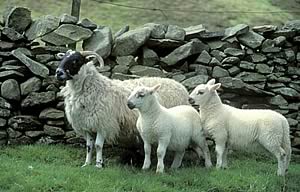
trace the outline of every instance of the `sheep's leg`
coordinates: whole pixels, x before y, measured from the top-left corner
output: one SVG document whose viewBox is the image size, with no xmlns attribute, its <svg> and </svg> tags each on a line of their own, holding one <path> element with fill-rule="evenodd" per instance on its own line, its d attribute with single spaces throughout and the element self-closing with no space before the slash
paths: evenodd
<svg viewBox="0 0 300 192">
<path fill-rule="evenodd" d="M 183 156 L 184 158 L 185 150 L 181 151 L 176 151 L 175 154 L 174 159 L 172 163 L 171 168 L 175 169 L 180 167 L 180 166 L 182 162 Z"/>
<path fill-rule="evenodd" d="M 210 153 L 205 137 L 203 135 L 203 139 L 202 137 L 201 139 L 197 141 L 197 145 L 198 145 L 195 149 L 200 159 L 202 157 L 199 155 L 203 154 L 204 155 L 205 163 L 205 167 L 209 168 L 210 167 L 212 166 L 211 158 Z M 196 148 L 200 148 L 201 149 L 196 149 Z"/>
<path fill-rule="evenodd" d="M 227 161 L 228 150 L 229 150 L 227 146 L 224 151 L 222 159 L 223 159 L 223 160 L 222 168 L 227 168 L 228 166 L 228 159 Z"/>
<path fill-rule="evenodd" d="M 147 142 L 144 140 L 144 152 L 145 154 L 144 161 L 142 169 L 145 170 L 150 168 L 151 162 L 151 144 Z"/>
<path fill-rule="evenodd" d="M 215 148 L 217 155 L 217 159 L 216 168 L 218 169 L 222 168 L 223 162 L 223 155 L 226 148 L 225 143 L 216 143 L 216 148 Z"/>
<path fill-rule="evenodd" d="M 157 160 L 158 158 L 156 173 L 163 173 L 164 171 L 164 158 L 166 153 L 167 147 L 169 143 L 169 138 L 168 141 L 164 140 L 159 140 L 157 151 Z"/>
<path fill-rule="evenodd" d="M 102 168 L 104 166 L 103 155 L 102 157 L 103 152 L 104 138 L 100 132 L 97 132 L 96 141 L 95 140 L 96 156 L 96 167 L 98 168 Z"/>
<path fill-rule="evenodd" d="M 81 166 L 84 167 L 91 164 L 92 157 L 92 153 L 94 144 L 94 141 L 91 135 L 87 132 L 85 136 L 86 142 L 86 159 L 84 165 Z"/>
</svg>

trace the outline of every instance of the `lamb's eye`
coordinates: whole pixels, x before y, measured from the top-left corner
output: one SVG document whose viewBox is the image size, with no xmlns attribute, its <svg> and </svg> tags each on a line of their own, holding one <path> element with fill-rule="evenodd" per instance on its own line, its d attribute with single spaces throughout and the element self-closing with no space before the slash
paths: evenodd
<svg viewBox="0 0 300 192">
<path fill-rule="evenodd" d="M 140 92 L 140 93 L 137 94 L 137 97 L 144 97 L 145 95 L 145 94 Z"/>
<path fill-rule="evenodd" d="M 204 92 L 200 90 L 196 93 L 199 95 L 203 94 Z"/>
</svg>

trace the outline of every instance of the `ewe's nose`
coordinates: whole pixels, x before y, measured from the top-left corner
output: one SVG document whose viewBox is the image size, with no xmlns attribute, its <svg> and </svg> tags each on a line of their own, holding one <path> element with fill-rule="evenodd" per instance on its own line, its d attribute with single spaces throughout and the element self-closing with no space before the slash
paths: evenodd
<svg viewBox="0 0 300 192">
<path fill-rule="evenodd" d="M 56 75 L 55 75 L 58 80 L 64 80 L 64 76 L 66 76 L 64 70 L 60 68 L 57 68 L 56 71 Z"/>
<path fill-rule="evenodd" d="M 195 100 L 192 98 L 190 96 L 188 100 L 190 104 L 195 104 Z"/>
<path fill-rule="evenodd" d="M 129 102 L 128 100 L 127 105 L 129 109 L 134 109 L 135 107 L 135 106 L 130 100 Z"/>
</svg>

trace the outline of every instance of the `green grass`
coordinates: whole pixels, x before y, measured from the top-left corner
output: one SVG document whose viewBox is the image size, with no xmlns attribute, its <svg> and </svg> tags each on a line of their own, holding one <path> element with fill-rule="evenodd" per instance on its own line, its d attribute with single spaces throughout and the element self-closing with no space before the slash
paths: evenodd
<svg viewBox="0 0 300 192">
<path fill-rule="evenodd" d="M 275 175 L 277 165 L 275 160 L 266 157 L 240 154 L 231 155 L 230 162 L 230 168 L 226 170 L 217 170 L 214 168 L 208 170 L 199 165 L 191 165 L 188 161 L 186 157 L 184 163 L 184 167 L 174 171 L 167 169 L 165 174 L 155 174 L 154 168 L 148 171 L 142 171 L 138 168 L 122 165 L 116 162 L 116 158 L 119 154 L 108 153 L 108 148 L 105 153 L 109 158 L 104 159 L 107 164 L 106 168 L 99 170 L 92 166 L 81 168 L 80 165 L 84 162 L 85 150 L 82 148 L 77 148 L 69 146 L 56 145 L 54 146 L 38 145 L 28 146 L 2 147 L 0 155 L 0 191 L 23 191 L 27 192 L 36 191 L 124 191 L 141 191 L 145 192 L 156 191 L 162 191 L 169 192 L 178 191 L 197 192 L 202 191 L 219 192 L 232 191 L 232 192 L 268 191 L 277 192 L 282 191 L 299 191 L 300 185 L 300 157 L 294 157 L 290 167 L 289 172 L 285 179 Z"/>
<path fill-rule="evenodd" d="M 270 13 L 266 14 L 256 13 L 215 13 L 191 12 L 191 10 L 202 11 L 281 11 L 286 9 L 293 10 L 299 10 L 300 4 L 293 0 L 287 0 L 283 1 L 275 0 L 258 0 L 254 1 L 230 0 L 180 0 L 111 0 L 113 3 L 150 8 L 171 9 L 182 9 L 186 12 L 174 11 L 154 11 L 135 9 L 131 9 L 98 3 L 92 0 L 82 0 L 81 13 L 81 18 L 88 18 L 100 25 L 110 26 L 115 31 L 128 24 L 133 28 L 149 22 L 175 24 L 184 27 L 193 25 L 204 24 L 207 28 L 212 30 L 219 29 L 242 23 L 248 24 L 252 26 L 256 25 L 271 24 L 280 25 L 284 23 L 288 20 L 299 18 L 300 13 Z M 15 5 L 28 7 L 32 10 L 32 14 L 34 18 L 38 17 L 42 15 L 50 14 L 58 16 L 64 13 L 70 13 L 71 5 L 71 0 L 0 0 L 0 14 L 4 10 L 6 6 L 10 6 Z"/>
</svg>

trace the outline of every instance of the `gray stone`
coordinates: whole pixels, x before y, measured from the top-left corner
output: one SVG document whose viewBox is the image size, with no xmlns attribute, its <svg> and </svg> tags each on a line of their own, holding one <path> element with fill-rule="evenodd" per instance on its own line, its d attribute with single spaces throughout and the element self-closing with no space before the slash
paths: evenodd
<svg viewBox="0 0 300 192">
<path fill-rule="evenodd" d="M 202 75 L 208 75 L 208 70 L 211 75 L 212 70 L 212 67 L 210 67 L 202 65 L 196 64 L 195 71 L 197 74 Z"/>
<path fill-rule="evenodd" d="M 293 38 L 293 42 L 297 44 L 299 44 L 300 42 L 300 36 L 297 36 Z"/>
<path fill-rule="evenodd" d="M 47 120 L 46 124 L 54 126 L 64 126 L 65 124 L 64 120 Z"/>
<path fill-rule="evenodd" d="M 10 116 L 11 115 L 11 111 L 7 109 L 4 109 L 0 108 L 0 117 L 6 118 Z"/>
<path fill-rule="evenodd" d="M 0 118 L 0 128 L 2 128 L 6 127 L 7 123 L 7 120 L 2 118 Z"/>
<path fill-rule="evenodd" d="M 60 91 L 59 88 L 58 88 L 54 85 L 52 84 L 46 87 L 46 91 L 50 91 L 59 92 Z"/>
<path fill-rule="evenodd" d="M 65 45 L 75 43 L 82 40 L 88 39 L 92 35 L 92 31 L 88 29 L 76 25 L 70 24 L 63 24 L 58 27 L 58 28 L 51 32 L 43 36 L 42 39 L 45 42 L 55 45 Z"/>
<path fill-rule="evenodd" d="M 181 74 L 177 74 L 177 75 L 172 76 L 172 79 L 176 80 L 177 82 L 181 82 L 186 79 L 185 75 Z"/>
<path fill-rule="evenodd" d="M 43 79 L 42 83 L 42 87 L 47 87 L 52 84 L 56 86 L 57 87 L 59 87 L 60 84 L 58 83 L 60 83 L 54 75 L 52 76 L 48 76 L 44 79 Z"/>
<path fill-rule="evenodd" d="M 280 37 L 277 37 L 273 39 L 275 43 L 276 46 L 283 46 L 286 42 L 286 37 L 282 36 L 278 36 Z"/>
<path fill-rule="evenodd" d="M 235 77 L 238 78 L 239 78 L 243 80 L 243 81 L 248 83 L 249 82 L 253 83 L 254 82 L 262 82 L 266 81 L 266 77 L 263 75 L 257 73 L 247 72 L 242 72 Z"/>
<path fill-rule="evenodd" d="M 21 103 L 21 107 L 23 108 L 34 107 L 45 106 L 55 101 L 55 92 L 53 91 L 49 91 L 47 92 L 42 92 L 38 93 L 34 92 L 30 93 Z"/>
<path fill-rule="evenodd" d="M 4 71 L 0 72 L 0 81 L 5 81 L 7 79 L 15 79 L 20 80 L 18 79 L 23 79 L 24 75 L 23 74 L 16 71 L 10 70 L 8 71 Z"/>
<path fill-rule="evenodd" d="M 38 54 L 40 55 L 36 55 L 36 61 L 37 61 L 44 64 L 55 59 L 55 56 L 51 54 Z"/>
<path fill-rule="evenodd" d="M 24 135 L 22 136 L 17 138 L 11 139 L 9 139 L 9 144 L 12 145 L 26 145 L 33 144 L 34 141 L 29 137 Z"/>
<path fill-rule="evenodd" d="M 300 62 L 300 52 L 298 52 L 296 58 L 297 61 Z"/>
<path fill-rule="evenodd" d="M 1 95 L 6 99 L 18 101 L 21 99 L 20 90 L 20 88 L 18 82 L 14 79 L 9 79 L 5 81 L 4 81 L 2 85 L 1 86 Z"/>
<path fill-rule="evenodd" d="M 13 130 L 15 129 L 9 128 L 8 127 L 7 131 L 9 138 L 17 138 L 21 136 L 23 134 L 21 132 L 17 131 Z"/>
<path fill-rule="evenodd" d="M 130 27 L 128 26 L 130 25 L 127 25 L 123 27 L 118 31 L 114 34 L 113 39 L 115 39 L 125 33 L 128 32 Z"/>
<path fill-rule="evenodd" d="M 299 75 L 300 77 L 300 68 L 298 67 L 288 67 L 287 73 L 290 75 Z"/>
<path fill-rule="evenodd" d="M 83 49 L 85 50 L 89 50 L 94 51 L 104 58 L 107 58 L 111 53 L 112 46 L 113 42 L 112 32 L 110 28 L 108 27 L 102 26 L 104 27 L 99 27 L 93 31 L 93 33 L 91 37 L 83 41 Z"/>
<path fill-rule="evenodd" d="M 25 135 L 32 138 L 39 137 L 43 135 L 44 135 L 44 131 L 27 131 L 26 130 Z"/>
<path fill-rule="evenodd" d="M 56 29 L 59 25 L 60 18 L 49 15 L 45 15 L 47 16 L 43 16 L 36 20 L 31 24 L 29 29 L 27 30 L 25 34 L 28 39 L 29 40 L 31 41 L 48 33 Z"/>
<path fill-rule="evenodd" d="M 276 53 L 280 52 L 281 48 L 280 47 L 276 47 L 276 42 L 273 40 L 267 39 L 263 42 L 261 50 L 263 51 L 261 52 L 268 53 Z"/>
<path fill-rule="evenodd" d="M 44 125 L 44 132 L 46 135 L 53 136 L 64 136 L 65 134 L 65 133 L 62 128 L 52 126 L 46 125 Z"/>
<path fill-rule="evenodd" d="M 36 77 L 33 77 L 29 79 L 20 85 L 21 89 L 21 94 L 22 96 L 27 95 L 32 92 L 36 92 L 40 90 L 41 88 L 42 83 L 40 79 Z"/>
<path fill-rule="evenodd" d="M 226 48 L 224 51 L 225 54 L 230 56 L 239 57 L 244 57 L 245 53 L 245 51 L 240 49 L 234 48 Z"/>
<path fill-rule="evenodd" d="M 148 27 L 152 30 L 151 31 L 150 37 L 152 38 L 161 39 L 165 38 L 165 35 L 167 31 L 168 26 L 163 24 L 149 23 L 148 23 L 143 26 Z"/>
<path fill-rule="evenodd" d="M 241 71 L 239 67 L 235 66 L 234 66 L 229 69 L 228 70 L 229 74 L 232 76 L 234 76 L 240 73 L 240 71 Z"/>
<path fill-rule="evenodd" d="M 12 60 L 3 61 L 2 66 L 12 65 L 17 66 L 23 65 L 20 61 L 15 59 L 10 59 Z"/>
<path fill-rule="evenodd" d="M 287 61 L 285 59 L 281 58 L 276 58 L 272 61 L 275 63 L 281 65 L 287 65 Z"/>
<path fill-rule="evenodd" d="M 28 8 L 22 7 L 13 7 L 7 12 L 8 14 L 4 16 L 5 26 L 6 27 L 12 28 L 16 31 L 22 34 L 31 23 L 32 21 L 31 16 L 31 12 Z"/>
<path fill-rule="evenodd" d="M 208 65 L 210 62 L 212 58 L 206 50 L 203 50 L 199 56 L 196 60 L 196 63 L 204 64 Z"/>
<path fill-rule="evenodd" d="M 171 49 L 175 49 L 185 44 L 187 42 L 183 41 L 179 41 L 168 39 L 149 39 L 146 44 L 148 48 L 155 49 L 155 48 L 164 49 L 166 48 Z"/>
<path fill-rule="evenodd" d="M 272 72 L 274 68 L 275 67 L 271 67 L 265 64 L 258 64 L 255 66 L 255 70 L 259 73 L 264 74 L 268 74 L 272 73 Z"/>
<path fill-rule="evenodd" d="M 288 122 L 290 127 L 297 126 L 298 122 L 297 120 L 291 118 L 287 118 Z M 299 142 L 299 144 L 300 144 L 300 143 Z"/>
<path fill-rule="evenodd" d="M 289 87 L 293 88 L 294 89 L 299 92 L 300 92 L 300 85 L 298 84 L 293 83 L 289 83 Z"/>
<path fill-rule="evenodd" d="M 265 91 L 259 88 L 258 88 L 255 86 L 249 84 L 245 84 L 245 86 L 242 91 L 245 91 L 247 94 L 257 96 L 275 96 L 275 94 L 271 92 Z"/>
<path fill-rule="evenodd" d="M 265 38 L 262 36 L 252 31 L 248 31 L 250 32 L 241 35 L 237 37 L 239 41 L 240 42 L 244 45 L 249 47 L 253 49 L 255 49 L 261 46 L 263 41 Z"/>
<path fill-rule="evenodd" d="M 283 36 L 287 38 L 288 39 L 292 38 L 296 35 L 296 31 L 291 30 L 287 29 L 282 29 L 275 31 L 272 35 L 273 38 L 280 37 L 278 36 Z"/>
<path fill-rule="evenodd" d="M 77 24 L 85 28 L 87 28 L 91 30 L 93 30 L 97 28 L 97 24 L 96 24 L 87 18 L 85 18 L 83 19 Z"/>
<path fill-rule="evenodd" d="M 41 129 L 42 125 L 40 121 L 35 116 L 23 115 L 18 115 L 20 116 L 15 116 L 10 118 L 8 121 L 8 125 L 12 128 L 16 130 L 25 131 L 33 130 L 37 130 Z"/>
<path fill-rule="evenodd" d="M 223 77 L 219 79 L 219 83 L 221 83 L 222 87 L 226 89 L 230 89 L 233 90 L 238 89 L 242 89 L 244 86 L 244 82 L 242 80 L 235 78 L 227 77 Z"/>
<path fill-rule="evenodd" d="M 45 120 L 45 119 L 49 120 L 47 119 L 54 120 L 61 119 L 65 117 L 64 112 L 64 111 L 59 110 L 52 108 L 47 108 L 45 109 L 40 113 L 39 118 Z"/>
<path fill-rule="evenodd" d="M 199 34 L 205 31 L 205 29 L 201 23 L 200 25 L 192 26 L 185 28 L 183 28 L 185 32 L 185 39 L 189 40 L 193 38 L 197 38 L 201 35 Z"/>
<path fill-rule="evenodd" d="M 283 27 L 283 29 L 285 29 L 298 32 L 300 31 L 300 20 L 293 20 L 286 22 Z"/>
<path fill-rule="evenodd" d="M 7 109 L 11 109 L 12 108 L 11 104 L 4 99 L 5 98 L 0 97 L 0 108 Z"/>
<path fill-rule="evenodd" d="M 4 27 L 2 30 L 2 34 L 6 36 L 6 37 L 12 41 L 15 41 L 24 40 L 24 36 L 19 33 L 12 28 Z"/>
<path fill-rule="evenodd" d="M 143 76 L 158 77 L 165 77 L 165 75 L 161 70 L 156 68 L 150 67 L 139 65 L 134 65 L 136 66 L 132 66 L 129 70 L 131 74 L 139 76 Z"/>
<path fill-rule="evenodd" d="M 270 88 L 276 88 L 281 87 L 285 87 L 285 84 L 281 83 L 267 83 L 267 87 Z"/>
<path fill-rule="evenodd" d="M 249 26 L 244 24 L 239 24 L 233 27 L 227 28 L 225 30 L 225 34 L 223 38 L 221 39 L 224 40 L 230 37 L 235 36 L 241 35 L 247 33 L 249 30 Z"/>
<path fill-rule="evenodd" d="M 213 68 L 212 77 L 217 78 L 225 77 L 229 76 L 229 72 L 225 69 L 222 68 L 218 66 L 216 66 Z"/>
<path fill-rule="evenodd" d="M 138 65 L 137 64 L 133 56 L 129 55 L 130 56 L 123 56 L 117 57 L 116 61 L 117 63 L 117 64 L 126 66 L 130 67 L 134 65 Z"/>
<path fill-rule="evenodd" d="M 223 50 L 231 46 L 231 45 L 230 43 L 218 40 L 210 40 L 212 41 L 208 41 L 208 44 L 211 49 L 214 50 L 214 49 Z"/>
<path fill-rule="evenodd" d="M 182 28 L 175 25 L 168 25 L 167 31 L 165 35 L 166 40 L 167 39 L 171 39 L 174 40 L 183 41 L 185 37 L 185 30 Z"/>
<path fill-rule="evenodd" d="M 295 52 L 291 49 L 286 49 L 284 50 L 285 58 L 286 58 L 288 62 L 292 62 L 295 61 L 296 57 Z"/>
<path fill-rule="evenodd" d="M 7 137 L 7 132 L 4 130 L 0 130 L 0 140 L 6 139 Z"/>
<path fill-rule="evenodd" d="M 161 61 L 165 63 L 170 66 L 177 64 L 180 61 L 192 55 L 198 54 L 204 50 L 208 50 L 209 49 L 207 45 L 206 45 L 200 41 L 191 41 L 179 47 L 172 52 L 168 55 L 162 58 Z"/>
<path fill-rule="evenodd" d="M 74 16 L 69 15 L 64 13 L 64 15 L 63 13 L 60 17 L 60 23 L 63 24 L 76 24 L 78 20 L 78 18 Z"/>
<path fill-rule="evenodd" d="M 226 30 L 218 31 L 205 31 L 207 30 L 200 32 L 197 38 L 201 39 L 202 40 L 206 40 L 206 41 L 214 39 L 220 39 L 224 37 L 225 31 Z M 226 39 L 227 42 L 230 42 L 228 41 L 232 38 L 230 38 Z M 187 37 L 187 34 L 185 39 L 189 39 Z"/>
<path fill-rule="evenodd" d="M 299 97 L 299 93 L 295 90 L 291 88 L 287 87 L 282 87 L 284 88 L 276 88 L 271 90 L 275 93 L 280 94 L 287 98 L 297 98 Z"/>
<path fill-rule="evenodd" d="M 156 65 L 159 61 L 159 58 L 157 54 L 153 50 L 146 48 L 148 47 L 143 47 L 143 53 L 142 58 L 141 56 L 138 60 L 138 64 L 139 63 L 145 66 L 152 66 Z"/>
<path fill-rule="evenodd" d="M 127 74 L 129 70 L 129 66 L 125 65 L 117 65 L 112 69 L 112 73 L 120 73 Z"/>
<path fill-rule="evenodd" d="M 270 98 L 268 102 L 273 105 L 279 106 L 280 105 L 288 105 L 288 103 L 281 95 L 277 95 L 275 96 L 271 98 Z"/>
<path fill-rule="evenodd" d="M 49 69 L 45 66 L 40 63 L 37 62 L 31 59 L 22 53 L 22 52 L 19 48 L 13 51 L 12 50 L 12 54 L 28 67 L 30 71 L 34 74 L 38 76 L 44 77 L 44 78 L 49 75 Z"/>
<path fill-rule="evenodd" d="M 126 32 L 116 38 L 114 44 L 112 54 L 114 56 L 125 56 L 135 54 L 138 49 L 143 45 L 145 44 L 145 43 L 149 38 L 151 33 L 151 29 L 147 27 L 143 28 L 140 28 Z"/>
<path fill-rule="evenodd" d="M 285 83 L 287 83 L 291 82 L 291 78 L 281 76 L 284 74 L 282 73 L 273 73 L 267 76 L 268 81 L 275 81 Z"/>
<path fill-rule="evenodd" d="M 219 61 L 222 61 L 226 56 L 226 54 L 221 51 L 217 50 L 212 50 L 211 53 L 211 55 Z"/>
<path fill-rule="evenodd" d="M 213 57 L 210 62 L 209 65 L 210 66 L 220 66 L 221 64 L 221 63 L 217 58 Z"/>
<path fill-rule="evenodd" d="M 21 73 L 24 75 L 28 75 L 28 69 L 24 66 L 18 66 L 10 65 L 6 65 L 1 67 L 0 66 L 0 71 L 12 71 L 10 70 L 15 71 Z"/>
<path fill-rule="evenodd" d="M 223 64 L 221 65 L 228 64 L 235 65 L 239 63 L 240 63 L 240 59 L 237 57 L 227 57 L 223 59 L 221 63 Z"/>
<path fill-rule="evenodd" d="M 56 70 L 60 63 L 60 61 L 52 61 L 45 63 L 45 67 L 46 65 L 48 67 L 50 71 L 49 70 L 49 75 L 54 75 Z"/>
<path fill-rule="evenodd" d="M 250 55 L 250 60 L 254 63 L 263 63 L 267 61 L 267 57 L 265 55 L 258 53 L 254 53 L 256 54 Z"/>
<path fill-rule="evenodd" d="M 196 76 L 188 78 L 181 82 L 188 90 L 190 90 L 194 89 L 197 85 L 206 83 L 208 80 L 208 76 L 206 75 L 196 75 Z"/>
<path fill-rule="evenodd" d="M 267 33 L 274 32 L 277 30 L 277 26 L 273 25 L 265 25 L 261 26 L 254 26 L 252 29 L 253 31 L 261 34 Z"/>
<path fill-rule="evenodd" d="M 24 54 L 24 55 L 29 57 L 33 57 L 33 55 L 31 51 L 32 50 L 26 49 L 28 48 L 19 47 L 17 50 L 18 52 Z"/>
<path fill-rule="evenodd" d="M 255 68 L 255 64 L 250 62 L 245 61 L 241 61 L 240 64 L 240 68 L 248 70 L 254 70 Z"/>
</svg>

